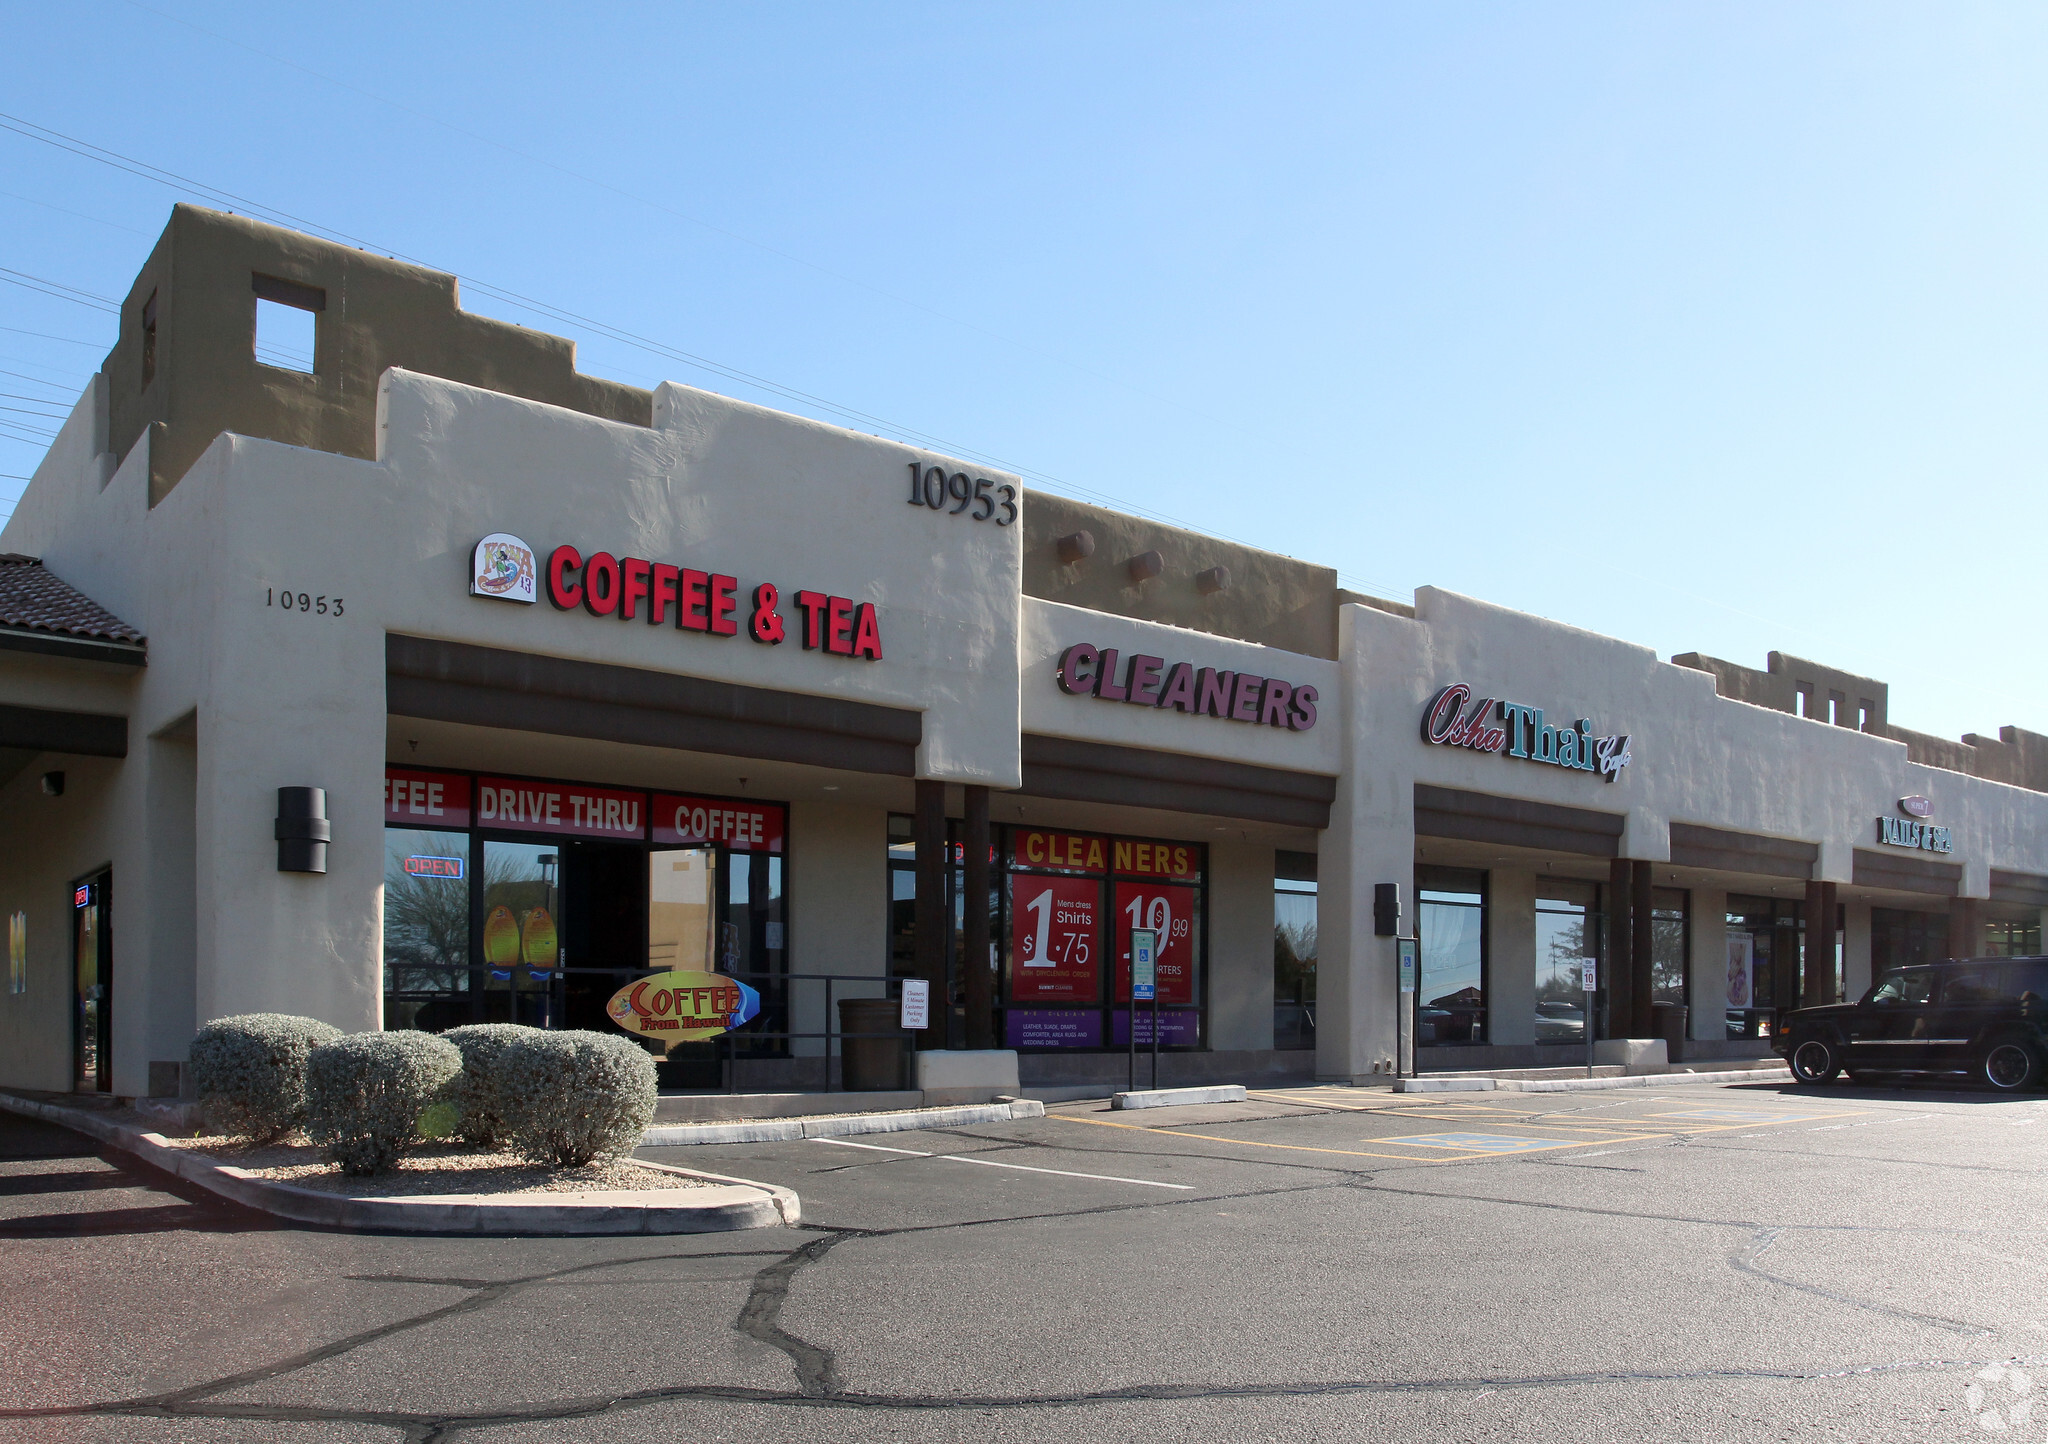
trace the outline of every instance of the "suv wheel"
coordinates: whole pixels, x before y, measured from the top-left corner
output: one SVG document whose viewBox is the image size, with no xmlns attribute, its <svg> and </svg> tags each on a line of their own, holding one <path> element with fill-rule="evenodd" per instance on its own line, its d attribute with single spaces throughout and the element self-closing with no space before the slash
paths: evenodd
<svg viewBox="0 0 2048 1444">
<path fill-rule="evenodd" d="M 1788 1060 L 1791 1071 L 1796 1081 L 1806 1084 L 1822 1084 L 1833 1080 L 1841 1071 L 1841 1061 L 1834 1046 L 1826 1039 L 1811 1037 L 1797 1043 L 1793 1048 Z"/>
<path fill-rule="evenodd" d="M 1999 1092 L 2017 1092 L 2036 1085 L 2041 1078 L 2042 1068 L 2040 1057 L 2031 1046 L 2015 1037 L 1994 1041 L 1981 1057 L 1976 1070 L 1981 1081 Z"/>
</svg>

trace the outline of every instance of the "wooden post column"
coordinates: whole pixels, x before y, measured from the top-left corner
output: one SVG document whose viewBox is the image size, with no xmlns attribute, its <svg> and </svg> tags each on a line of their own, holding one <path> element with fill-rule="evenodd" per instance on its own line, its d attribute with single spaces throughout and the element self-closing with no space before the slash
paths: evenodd
<svg viewBox="0 0 2048 1444">
<path fill-rule="evenodd" d="M 1611 862 L 1607 899 L 1607 955 L 1604 960 L 1605 976 L 1601 981 L 1607 992 L 1607 1037 L 1631 1037 L 1634 1013 L 1634 930 L 1631 919 L 1632 885 L 1632 867 L 1629 859 L 1617 858 Z"/>
<path fill-rule="evenodd" d="M 916 889 L 913 910 L 914 975 L 930 982 L 930 1013 L 941 1040 L 950 1008 L 946 993 L 946 957 L 947 927 L 945 887 L 946 857 L 945 785 L 940 781 L 916 781 L 913 826 Z"/>
<path fill-rule="evenodd" d="M 1801 1005 L 1809 1008 L 1834 1002 L 1835 983 L 1835 949 L 1837 906 L 1837 884 L 1831 882 L 1807 881 L 1805 902 L 1805 935 Z"/>
<path fill-rule="evenodd" d="M 963 961 L 966 1022 L 966 1048 L 987 1050 L 996 1046 L 993 1022 L 994 977 L 990 965 L 990 851 L 989 788 L 971 784 L 965 788 Z"/>
<path fill-rule="evenodd" d="M 1653 1005 L 1654 999 L 1654 954 L 1652 892 L 1653 862 L 1635 859 L 1630 865 L 1632 961 L 1630 1037 L 1649 1038 L 1655 1036 Z"/>
</svg>

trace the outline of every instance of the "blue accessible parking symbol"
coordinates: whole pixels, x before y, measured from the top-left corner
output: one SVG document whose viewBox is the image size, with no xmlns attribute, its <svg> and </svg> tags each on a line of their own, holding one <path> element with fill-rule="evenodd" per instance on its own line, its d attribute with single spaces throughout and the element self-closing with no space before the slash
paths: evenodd
<svg viewBox="0 0 2048 1444">
<path fill-rule="evenodd" d="M 1476 1133 L 1442 1133 L 1370 1140 L 1376 1142 L 1494 1154 L 1510 1154 L 1572 1145 L 1573 1140 L 1522 1137 Z"/>
</svg>

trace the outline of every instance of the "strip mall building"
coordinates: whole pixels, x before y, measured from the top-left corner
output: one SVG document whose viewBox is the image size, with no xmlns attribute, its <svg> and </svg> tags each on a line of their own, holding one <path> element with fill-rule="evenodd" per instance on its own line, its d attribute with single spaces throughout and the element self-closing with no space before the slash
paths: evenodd
<svg viewBox="0 0 2048 1444">
<path fill-rule="evenodd" d="M 1092 1084 L 1124 1077 L 1132 928 L 1159 932 L 1157 1029 L 1168 1080 L 1369 1079 L 1393 1070 L 1401 1027 L 1422 1069 L 1575 1062 L 1589 1022 L 1578 960 L 1601 960 L 1590 1013 L 1600 1037 L 1677 1037 L 1696 1058 L 1761 1054 L 1776 1008 L 1861 992 L 1875 967 L 1950 954 L 2039 952 L 2048 891 L 2048 737 L 2012 729 L 1955 743 L 1891 727 L 1884 684 L 1773 654 L 1767 671 L 1647 649 L 1426 587 L 1411 606 L 1340 591 L 1332 570 L 1034 492 L 1010 475 L 673 384 L 648 392 L 577 374 L 569 342 L 463 313 L 452 278 L 225 215 L 180 207 L 122 307 L 120 339 L 36 472 L 0 541 L 0 894 L 11 964 L 0 1012 L 0 1084 L 170 1094 L 194 1025 L 221 1014 L 275 1009 L 362 1030 L 496 1019 L 606 1028 L 605 999 L 651 969 L 702 967 L 751 980 L 762 1014 L 723 1043 L 682 1045 L 665 1067 L 671 1086 L 823 1087 L 837 1001 L 926 977 L 936 1006 L 923 1046 L 1017 1048 L 1026 1085 Z M 270 364 L 254 344 L 259 304 L 312 315 L 311 369 Z M 1401 936 L 1417 938 L 1417 990 L 1400 993 Z M 1400 917 L 1375 915 L 1378 888 L 1393 883 Z"/>
</svg>

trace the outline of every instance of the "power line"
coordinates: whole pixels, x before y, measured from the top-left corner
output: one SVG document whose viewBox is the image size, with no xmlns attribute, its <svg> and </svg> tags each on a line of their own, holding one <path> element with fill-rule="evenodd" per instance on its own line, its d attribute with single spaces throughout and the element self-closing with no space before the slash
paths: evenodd
<svg viewBox="0 0 2048 1444">
<path fill-rule="evenodd" d="M 455 272 L 459 281 L 474 290 L 615 341 L 886 432 L 910 443 L 993 466 L 1088 500 L 1163 523 L 1253 548 L 1256 544 L 1220 533 L 1063 478 L 852 408 L 525 295 Z M 0 129 L 173 189 L 180 189 L 283 225 L 432 269 L 431 263 L 384 248 L 311 220 L 1 111 Z M 1386 589 L 1340 572 L 1341 577 L 1377 591 Z M 105 297 L 92 298 L 118 313 L 119 304 Z"/>
<path fill-rule="evenodd" d="M 64 383 L 47 381 L 37 377 L 0 368 L 0 375 L 8 376 L 38 384 L 57 390 L 68 391 L 72 389 Z"/>
<path fill-rule="evenodd" d="M 85 341 L 26 330 L 14 327 L 0 326 L 0 331 L 97 349 L 105 346 L 106 342 L 92 341 Z"/>
<path fill-rule="evenodd" d="M 120 306 L 114 301 L 21 272 L 0 268 L 0 281 L 18 286 L 36 293 L 117 314 Z"/>
</svg>

